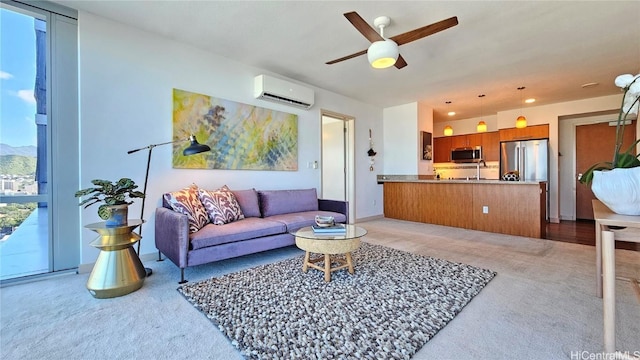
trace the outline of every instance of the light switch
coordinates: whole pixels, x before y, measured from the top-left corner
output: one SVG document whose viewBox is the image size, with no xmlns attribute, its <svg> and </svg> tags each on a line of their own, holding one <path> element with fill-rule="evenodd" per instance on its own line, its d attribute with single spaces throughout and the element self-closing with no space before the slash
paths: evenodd
<svg viewBox="0 0 640 360">
<path fill-rule="evenodd" d="M 483 206 L 482 209 L 483 214 L 488 214 L 489 210 L 489 207 L 487 206 Z"/>
</svg>

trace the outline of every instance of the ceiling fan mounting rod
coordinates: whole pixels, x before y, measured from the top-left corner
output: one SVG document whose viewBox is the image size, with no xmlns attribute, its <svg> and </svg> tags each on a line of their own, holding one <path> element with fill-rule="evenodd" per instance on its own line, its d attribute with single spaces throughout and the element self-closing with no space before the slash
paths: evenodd
<svg viewBox="0 0 640 360">
<path fill-rule="evenodd" d="M 387 16 L 380 16 L 374 19 L 374 26 L 380 29 L 380 36 L 384 38 L 384 28 L 388 26 L 390 23 L 391 19 Z"/>
</svg>

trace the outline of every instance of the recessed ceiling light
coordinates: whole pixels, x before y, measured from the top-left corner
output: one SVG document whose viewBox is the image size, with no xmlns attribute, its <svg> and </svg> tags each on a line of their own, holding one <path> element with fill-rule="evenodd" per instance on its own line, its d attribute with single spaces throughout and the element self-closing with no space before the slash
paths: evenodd
<svg viewBox="0 0 640 360">
<path fill-rule="evenodd" d="M 597 82 L 589 82 L 591 83 L 586 83 L 580 86 L 583 88 L 587 88 L 594 87 L 600 84 Z"/>
<path fill-rule="evenodd" d="M 453 111 L 449 111 L 451 112 L 448 112 L 449 117 L 450 116 L 454 116 L 456 113 Z"/>
<path fill-rule="evenodd" d="M 525 102 L 526 103 L 532 103 L 536 101 L 536 99 L 534 98 L 528 98 L 530 99 L 526 99 Z"/>
</svg>

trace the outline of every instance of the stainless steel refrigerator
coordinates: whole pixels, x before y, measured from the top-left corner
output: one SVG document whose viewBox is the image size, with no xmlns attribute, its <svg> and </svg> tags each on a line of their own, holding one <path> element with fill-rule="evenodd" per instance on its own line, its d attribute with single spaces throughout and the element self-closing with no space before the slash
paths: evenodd
<svg viewBox="0 0 640 360">
<path fill-rule="evenodd" d="M 548 139 L 534 140 L 512 141 L 501 142 L 500 157 L 500 177 L 504 180 L 510 176 L 505 177 L 505 174 L 518 172 L 518 181 L 548 181 L 549 163 L 549 158 Z"/>
</svg>

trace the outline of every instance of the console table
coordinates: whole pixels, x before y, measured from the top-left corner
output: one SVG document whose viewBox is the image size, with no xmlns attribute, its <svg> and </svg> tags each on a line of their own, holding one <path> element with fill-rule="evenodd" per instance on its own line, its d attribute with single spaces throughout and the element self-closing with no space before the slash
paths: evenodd
<svg viewBox="0 0 640 360">
<path fill-rule="evenodd" d="M 596 295 L 603 298 L 604 347 L 605 352 L 610 353 L 615 352 L 615 279 L 615 241 L 640 242 L 640 216 L 621 215 L 614 213 L 598 199 L 592 201 L 595 222 L 596 240 Z M 640 287 L 637 279 L 623 279 L 631 281 L 634 287 Z M 612 230 L 615 226 L 628 228 L 623 230 Z"/>
<path fill-rule="evenodd" d="M 140 240 L 142 236 L 132 231 L 137 227 L 143 224 L 145 220 L 133 220 L 129 219 L 127 225 L 121 226 L 106 226 L 105 222 L 94 223 L 84 226 L 101 235 L 89 244 L 101 250 L 87 282 L 87 289 L 96 298 L 110 298 L 125 295 L 137 290 L 142 287 L 146 274 L 144 266 L 133 248 L 134 244 Z"/>
</svg>

